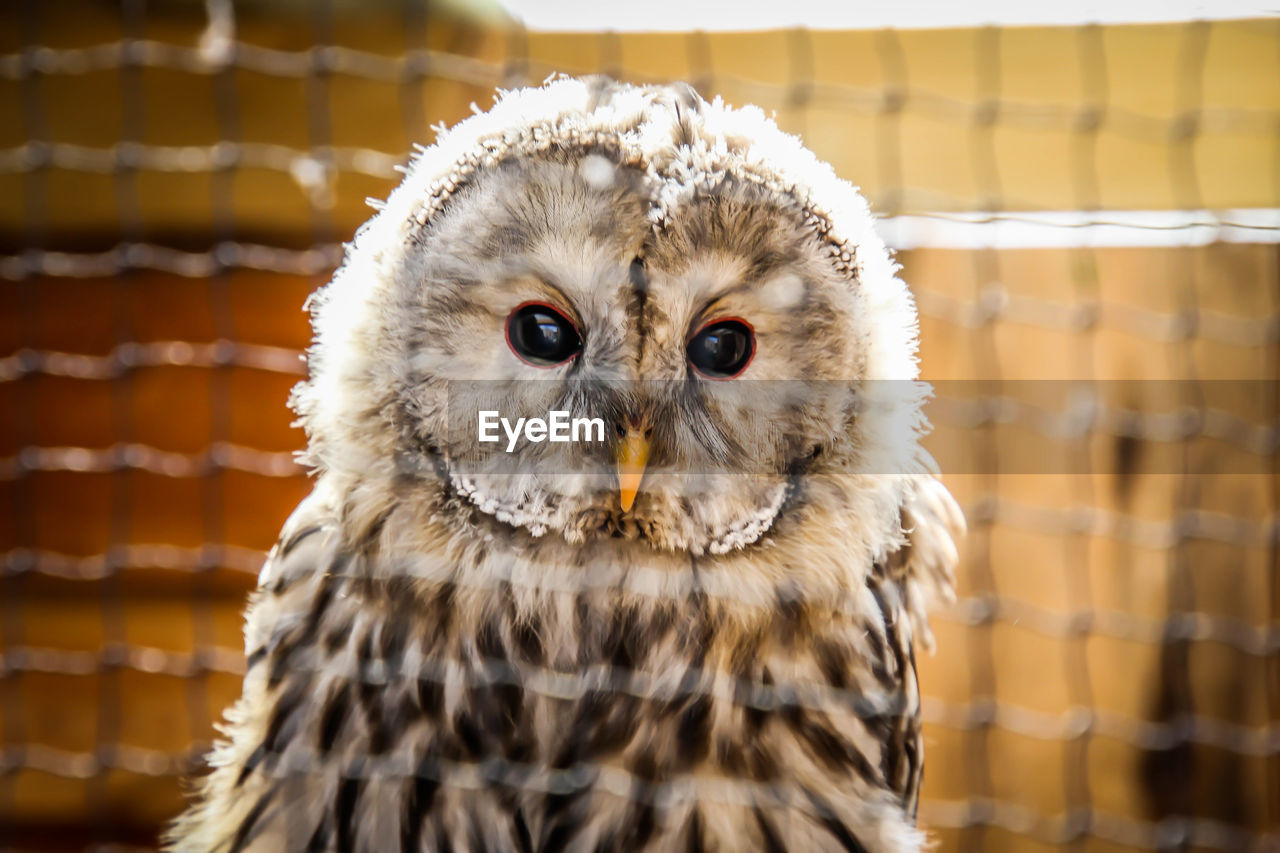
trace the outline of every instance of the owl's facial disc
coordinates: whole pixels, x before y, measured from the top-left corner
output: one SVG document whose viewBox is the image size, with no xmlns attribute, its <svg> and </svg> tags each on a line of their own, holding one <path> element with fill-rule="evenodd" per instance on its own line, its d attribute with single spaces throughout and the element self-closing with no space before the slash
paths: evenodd
<svg viewBox="0 0 1280 853">
<path fill-rule="evenodd" d="M 412 319 L 395 339 L 403 348 L 400 401 L 406 455 L 420 457 L 411 469 L 442 477 L 451 491 L 503 524 L 576 542 L 602 537 L 638 540 L 659 549 L 721 553 L 755 543 L 774 524 L 814 447 L 830 445 L 848 422 L 848 399 L 818 400 L 796 380 L 848 378 L 847 282 L 837 277 L 814 242 L 802 240 L 792 214 L 752 199 L 697 199 L 659 233 L 651 225 L 653 191 L 645 174 L 604 160 L 603 155 L 562 153 L 504 163 L 479 173 L 450 200 L 400 261 L 397 316 Z M 585 436 L 562 442 L 548 433 L 556 416 Z M 481 416 L 506 424 L 480 440 Z"/>
</svg>

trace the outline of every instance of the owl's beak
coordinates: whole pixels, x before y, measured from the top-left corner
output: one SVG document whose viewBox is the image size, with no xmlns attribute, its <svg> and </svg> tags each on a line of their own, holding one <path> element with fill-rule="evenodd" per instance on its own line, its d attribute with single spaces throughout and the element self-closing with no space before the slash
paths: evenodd
<svg viewBox="0 0 1280 853">
<path fill-rule="evenodd" d="M 634 422 L 629 421 L 619 426 L 621 434 L 614 450 L 618 474 L 621 509 L 627 513 L 633 505 L 643 480 L 650 450 L 652 431 L 646 421 Z"/>
</svg>

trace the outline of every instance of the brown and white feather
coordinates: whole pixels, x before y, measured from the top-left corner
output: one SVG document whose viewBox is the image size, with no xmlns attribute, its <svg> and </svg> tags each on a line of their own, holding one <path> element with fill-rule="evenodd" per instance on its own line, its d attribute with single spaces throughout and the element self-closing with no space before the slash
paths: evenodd
<svg viewBox="0 0 1280 853">
<path fill-rule="evenodd" d="M 858 193 L 758 111 L 702 101 L 686 87 L 637 87 L 564 79 L 511 94 L 446 134 L 417 160 L 384 209 L 359 233 L 342 268 L 312 306 L 317 339 L 294 403 L 307 430 L 316 488 L 287 522 L 264 567 L 245 622 L 249 668 L 194 804 L 168 835 L 172 850 L 918 850 L 925 837 L 913 826 L 923 761 L 914 646 L 932 644 L 924 608 L 932 596 L 949 594 L 963 519 L 920 448 L 914 307 Z M 524 299 L 560 300 L 589 336 L 577 369 L 603 380 L 638 381 L 630 395 L 669 414 L 655 441 L 655 478 L 629 514 L 582 472 L 504 477 L 474 465 L 448 437 L 449 383 L 528 377 L 499 341 L 504 312 Z M 709 309 L 752 318 L 760 344 L 750 379 L 819 382 L 840 390 L 800 407 L 690 393 L 684 340 Z M 857 405 L 879 383 L 907 388 L 889 407 Z"/>
</svg>

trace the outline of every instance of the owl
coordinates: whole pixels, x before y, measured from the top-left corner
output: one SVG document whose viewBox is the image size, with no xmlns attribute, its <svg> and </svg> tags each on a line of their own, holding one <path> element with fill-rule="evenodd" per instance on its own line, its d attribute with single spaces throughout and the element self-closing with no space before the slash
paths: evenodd
<svg viewBox="0 0 1280 853">
<path fill-rule="evenodd" d="M 171 827 L 167 845 L 177 851 L 916 850 L 924 840 L 914 821 L 923 764 L 914 647 L 930 645 L 925 603 L 949 592 L 963 518 L 917 441 L 925 427 L 917 378 L 915 308 L 858 192 L 756 108 L 733 109 L 681 85 L 644 87 L 561 77 L 499 98 L 418 153 L 401 184 L 357 234 L 333 280 L 310 300 L 315 340 L 292 404 L 306 430 L 315 488 L 290 516 L 260 575 L 246 615 L 247 674 L 191 808 Z"/>
</svg>

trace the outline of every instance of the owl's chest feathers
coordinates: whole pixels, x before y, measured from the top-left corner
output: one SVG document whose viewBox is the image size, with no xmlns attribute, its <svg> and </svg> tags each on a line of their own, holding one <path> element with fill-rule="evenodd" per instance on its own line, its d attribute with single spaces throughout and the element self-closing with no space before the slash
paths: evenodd
<svg viewBox="0 0 1280 853">
<path fill-rule="evenodd" d="M 547 820 L 547 799 L 555 790 L 571 797 L 612 797 L 623 822 L 633 794 L 651 804 L 681 793 L 693 801 L 776 798 L 780 786 L 798 797 L 818 790 L 856 804 L 876 801 L 886 793 L 899 809 L 913 794 L 917 704 L 908 630 L 899 615 L 900 592 L 875 570 L 866 587 L 829 601 L 806 600 L 791 586 L 760 599 L 690 588 L 596 583 L 574 590 L 562 578 L 545 589 L 523 582 L 471 583 L 462 570 L 450 580 L 378 576 L 356 557 L 325 548 L 331 567 L 261 591 L 250 618 L 250 631 L 270 625 L 269 638 L 252 657 L 250 678 L 263 692 L 265 715 L 259 760 L 369 778 L 428 778 L 445 789 L 468 790 L 480 778 L 509 791 L 526 821 Z"/>
</svg>

